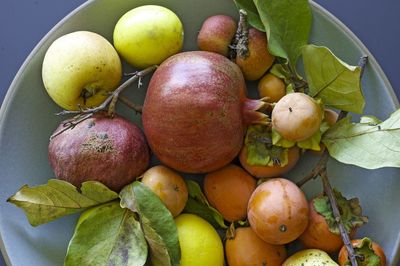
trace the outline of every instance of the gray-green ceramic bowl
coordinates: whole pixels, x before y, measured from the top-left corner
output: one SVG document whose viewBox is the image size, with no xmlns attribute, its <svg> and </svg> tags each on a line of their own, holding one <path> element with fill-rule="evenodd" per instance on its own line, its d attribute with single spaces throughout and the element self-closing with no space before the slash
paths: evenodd
<svg viewBox="0 0 400 266">
<path fill-rule="evenodd" d="M 47 160 L 47 152 L 48 138 L 61 119 L 53 115 L 60 110 L 45 93 L 41 78 L 41 66 L 44 55 L 50 44 L 60 35 L 79 30 L 88 30 L 96 32 L 111 40 L 114 26 L 120 16 L 134 7 L 146 4 L 157 4 L 165 6 L 177 13 L 183 22 L 185 30 L 184 50 L 196 50 L 196 35 L 204 19 L 210 15 L 222 13 L 236 16 L 237 12 L 231 0 L 188 0 L 184 1 L 174 0 L 93 0 L 86 3 L 74 11 L 53 28 L 34 49 L 17 74 L 8 92 L 0 112 L 0 234 L 1 238 L 0 245 L 7 264 L 16 266 L 37 265 L 43 266 L 52 265 L 62 265 L 67 246 L 72 234 L 77 216 L 66 217 L 35 228 L 31 227 L 22 211 L 7 203 L 6 199 L 15 192 L 24 184 L 35 185 L 44 183 L 53 176 Z M 397 206 L 400 201 L 400 170 L 391 168 L 369 171 L 355 167 L 343 165 L 332 160 L 329 164 L 329 171 L 333 185 L 339 188 L 347 196 L 360 198 L 365 214 L 370 217 L 370 222 L 358 231 L 358 236 L 368 235 L 382 245 L 388 258 L 389 265 L 396 265 L 399 258 L 400 213 Z M 362 43 L 341 23 L 318 5 L 313 4 L 314 21 L 311 41 L 320 45 L 325 45 L 332 49 L 334 53 L 350 64 L 356 64 L 363 53 L 369 55 L 370 60 L 363 79 L 363 87 L 367 102 L 366 113 L 376 115 L 382 119 L 388 116 L 398 106 L 398 102 L 389 83 L 381 69 Z M 295 180 L 306 174 L 317 158 L 305 157 L 289 176 Z M 322 191 L 320 181 L 313 181 L 305 186 L 306 193 L 310 197 Z M 140 104 L 144 99 L 145 88 L 138 90 L 134 90 L 127 95 Z M 127 109 L 119 108 L 120 113 L 140 123 L 140 118 Z"/>
</svg>

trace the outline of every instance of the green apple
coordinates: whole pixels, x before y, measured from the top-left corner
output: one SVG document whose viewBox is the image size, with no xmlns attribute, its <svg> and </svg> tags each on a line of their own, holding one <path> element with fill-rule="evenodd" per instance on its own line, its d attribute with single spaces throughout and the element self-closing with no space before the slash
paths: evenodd
<svg viewBox="0 0 400 266">
<path fill-rule="evenodd" d="M 115 90 L 121 81 L 122 73 L 122 68 L 120 59 L 116 51 L 110 42 L 100 35 L 92 32 L 84 31 L 77 31 L 60 37 L 53 42 L 47 51 L 45 55 L 42 67 L 42 77 L 45 88 L 50 96 L 58 105 L 67 110 L 77 110 L 80 108 L 86 108 L 98 106 L 109 96 L 109 92 Z"/>
<path fill-rule="evenodd" d="M 323 266 L 340 266 L 334 261 L 333 261 L 327 253 L 321 250 L 315 249 L 307 249 L 298 252 L 294 254 L 285 260 L 282 266 L 299 266 L 304 265 L 304 266 L 308 265 Z"/>
<path fill-rule="evenodd" d="M 183 27 L 181 22 L 177 15 L 167 8 L 155 5 L 145 5 L 133 9 L 129 11 L 120 18 L 115 27 L 113 36 L 114 40 L 114 46 L 123 59 L 136 68 L 144 68 L 152 65 L 159 64 L 167 58 L 174 54 L 178 53 L 182 48 L 183 42 Z"/>
</svg>

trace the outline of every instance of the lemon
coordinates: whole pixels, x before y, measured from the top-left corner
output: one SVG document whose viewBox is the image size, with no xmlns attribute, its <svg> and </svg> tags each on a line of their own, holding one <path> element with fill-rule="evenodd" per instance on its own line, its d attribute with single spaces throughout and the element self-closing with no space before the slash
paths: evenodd
<svg viewBox="0 0 400 266">
<path fill-rule="evenodd" d="M 120 18 L 115 27 L 113 35 L 114 45 L 119 54 L 131 65 L 138 68 L 144 68 L 148 66 L 160 63 L 170 56 L 177 53 L 182 49 L 184 36 L 182 23 L 177 15 L 172 11 L 164 7 L 155 5 L 145 5 L 133 9 L 129 11 Z"/>
<path fill-rule="evenodd" d="M 175 220 L 178 231 L 178 235 L 181 249 L 181 266 L 219 266 L 224 264 L 224 254 L 222 241 L 214 228 L 205 220 L 193 214 L 180 214 Z"/>
</svg>

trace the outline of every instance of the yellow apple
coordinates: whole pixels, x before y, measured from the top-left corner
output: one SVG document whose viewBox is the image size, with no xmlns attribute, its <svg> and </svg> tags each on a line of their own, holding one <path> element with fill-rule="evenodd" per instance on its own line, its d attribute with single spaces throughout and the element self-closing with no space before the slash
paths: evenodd
<svg viewBox="0 0 400 266">
<path fill-rule="evenodd" d="M 42 77 L 44 85 L 49 95 L 58 105 L 67 110 L 78 110 L 80 105 L 81 108 L 86 108 L 98 106 L 109 96 L 109 92 L 115 90 L 121 81 L 122 71 L 121 62 L 117 52 L 111 44 L 103 37 L 96 33 L 85 31 L 77 31 L 60 37 L 53 42 L 47 51 L 45 55 L 42 67 Z"/>
<path fill-rule="evenodd" d="M 305 265 L 303 266 L 310 265 L 315 265 L 336 266 L 340 266 L 334 261 L 333 261 L 327 253 L 321 250 L 315 249 L 307 249 L 298 252 L 286 259 L 282 266 L 296 266 Z"/>
<path fill-rule="evenodd" d="M 114 40 L 114 46 L 123 59 L 136 68 L 144 68 L 152 65 L 159 64 L 167 58 L 174 54 L 178 53 L 182 48 L 183 42 L 183 27 L 181 22 L 177 15 L 167 8 L 155 5 L 145 5 L 133 9 L 129 11 L 120 18 L 115 27 L 113 36 Z"/>
</svg>

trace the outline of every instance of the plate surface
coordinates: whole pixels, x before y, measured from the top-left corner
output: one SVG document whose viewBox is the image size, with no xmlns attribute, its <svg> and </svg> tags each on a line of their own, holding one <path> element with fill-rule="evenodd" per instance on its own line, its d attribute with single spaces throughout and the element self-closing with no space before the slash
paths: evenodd
<svg viewBox="0 0 400 266">
<path fill-rule="evenodd" d="M 191 0 L 182 1 L 176 0 L 112 0 L 96 0 L 87 2 L 69 15 L 44 37 L 24 63 L 14 80 L 3 103 L 0 113 L 0 244 L 6 263 L 14 266 L 37 265 L 62 265 L 67 246 L 72 234 L 77 216 L 71 216 L 34 228 L 30 226 L 23 212 L 5 201 L 24 184 L 35 185 L 44 183 L 53 176 L 47 160 L 47 152 L 48 138 L 61 120 L 52 114 L 61 110 L 51 100 L 44 90 L 41 78 L 41 64 L 45 53 L 50 44 L 61 35 L 78 30 L 89 30 L 99 33 L 111 41 L 113 28 L 119 17 L 132 8 L 146 4 L 157 4 L 165 6 L 176 12 L 183 22 L 185 30 L 184 50 L 197 50 L 195 39 L 203 20 L 210 15 L 222 13 L 236 16 L 237 12 L 231 0 L 205 0 L 201 1 Z M 358 236 L 368 235 L 382 245 L 388 258 L 388 265 L 397 265 L 399 254 L 400 213 L 397 209 L 400 195 L 397 190 L 400 186 L 400 169 L 388 168 L 371 171 L 341 164 L 331 160 L 328 169 L 333 185 L 337 187 L 348 197 L 359 197 L 365 214 L 370 217 L 370 222 L 358 231 Z M 366 54 L 371 57 L 363 79 L 363 88 L 367 103 L 365 114 L 373 114 L 383 119 L 396 109 L 398 102 L 389 83 L 377 63 L 357 38 L 343 25 L 327 12 L 317 5 L 313 4 L 314 21 L 311 42 L 320 45 L 326 45 L 337 55 L 349 64 L 356 64 L 361 55 Z M 299 179 L 310 171 L 317 158 L 305 156 L 288 177 L 294 180 Z M 140 89 L 132 89 L 126 95 L 138 103 L 144 102 L 145 86 Z M 319 180 L 307 184 L 304 188 L 309 198 L 322 190 Z M 140 123 L 140 117 L 121 107 L 118 111 L 132 120 Z M 254 83 L 249 85 L 249 90 L 254 89 Z"/>
</svg>

